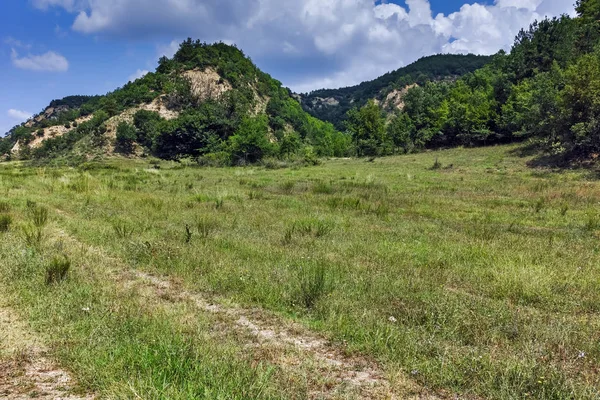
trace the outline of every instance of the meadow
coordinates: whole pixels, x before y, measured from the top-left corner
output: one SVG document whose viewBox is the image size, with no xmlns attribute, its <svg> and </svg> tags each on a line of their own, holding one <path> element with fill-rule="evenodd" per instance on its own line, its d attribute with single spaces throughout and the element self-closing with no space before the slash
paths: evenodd
<svg viewBox="0 0 600 400">
<path fill-rule="evenodd" d="M 49 346 L 53 357 L 77 379 L 80 390 L 105 398 L 177 399 L 396 398 L 589 399 L 600 399 L 600 183 L 590 170 L 556 170 L 530 167 L 531 156 L 522 156 L 519 145 L 472 149 L 457 149 L 377 159 L 331 159 L 317 166 L 280 169 L 256 168 L 202 168 L 191 164 L 152 160 L 110 159 L 77 167 L 36 167 L 13 163 L 0 163 L 0 291 L 10 305 Z M 209 306 L 247 310 L 250 315 L 325 338 L 335 350 L 381 369 L 387 388 L 364 393 L 339 384 L 327 367 L 290 346 L 261 346 L 252 335 L 231 327 L 231 314 L 211 313 Z M 200 294 L 208 306 L 195 307 L 189 294 Z M 142 283 L 144 275 L 172 285 Z"/>
</svg>

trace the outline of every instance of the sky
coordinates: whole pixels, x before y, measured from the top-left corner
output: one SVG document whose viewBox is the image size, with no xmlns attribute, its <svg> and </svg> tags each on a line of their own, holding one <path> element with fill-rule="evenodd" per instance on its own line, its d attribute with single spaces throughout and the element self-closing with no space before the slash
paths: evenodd
<svg viewBox="0 0 600 400">
<path fill-rule="evenodd" d="M 172 56 L 182 40 L 188 37 L 208 42 L 221 41 L 237 45 L 262 69 L 296 92 L 353 85 L 409 64 L 424 56 L 441 53 L 493 54 L 502 49 L 509 51 L 517 32 L 537 19 L 565 14 L 574 15 L 574 0 L 492 0 L 467 3 L 462 0 L 129 0 L 2 0 L 0 10 L 0 135 L 44 109 L 51 100 L 75 94 L 104 94 L 155 69 L 161 55 Z"/>
</svg>

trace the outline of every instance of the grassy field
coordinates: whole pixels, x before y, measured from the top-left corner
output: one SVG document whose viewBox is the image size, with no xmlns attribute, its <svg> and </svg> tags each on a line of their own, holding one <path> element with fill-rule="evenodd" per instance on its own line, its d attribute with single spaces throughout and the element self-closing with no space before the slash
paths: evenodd
<svg viewBox="0 0 600 400">
<path fill-rule="evenodd" d="M 229 399 L 330 397 L 313 364 L 281 363 L 281 357 L 247 344 L 250 339 L 225 328 L 220 317 L 191 307 L 189 302 L 143 296 L 143 290 L 124 279 L 123 272 L 142 271 L 177 283 L 183 291 L 199 293 L 217 303 L 269 313 L 284 322 L 294 321 L 331 341 L 346 353 L 378 363 L 393 387 L 380 397 L 405 396 L 398 382 L 409 379 L 425 392 L 445 396 L 499 399 L 599 399 L 600 395 L 600 184 L 586 171 L 555 171 L 530 168 L 515 146 L 474 149 L 461 149 L 375 160 L 330 160 L 319 166 L 296 169 L 230 168 L 214 169 L 140 160 L 113 160 L 71 168 L 32 168 L 13 163 L 0 164 L 0 285 L 16 312 L 47 340 L 54 357 L 78 379 L 81 389 L 109 398 Z M 338 391 L 331 397 L 350 398 L 361 395 Z"/>
</svg>

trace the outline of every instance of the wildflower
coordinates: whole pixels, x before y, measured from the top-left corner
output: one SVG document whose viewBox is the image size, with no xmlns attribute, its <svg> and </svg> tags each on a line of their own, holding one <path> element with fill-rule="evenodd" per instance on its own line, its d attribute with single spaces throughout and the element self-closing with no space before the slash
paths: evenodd
<svg viewBox="0 0 600 400">
<path fill-rule="evenodd" d="M 391 316 L 388 318 L 389 322 L 394 323 L 398 322 L 397 321 L 397 319 L 395 317 Z"/>
<path fill-rule="evenodd" d="M 89 313 L 91 309 L 89 308 L 91 307 L 83 307 L 81 310 L 84 312 Z"/>
</svg>

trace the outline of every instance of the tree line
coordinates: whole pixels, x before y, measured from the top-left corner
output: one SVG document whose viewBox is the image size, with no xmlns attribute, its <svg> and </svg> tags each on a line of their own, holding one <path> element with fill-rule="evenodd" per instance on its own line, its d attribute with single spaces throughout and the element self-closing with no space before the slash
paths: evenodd
<svg viewBox="0 0 600 400">
<path fill-rule="evenodd" d="M 352 136 L 357 155 L 382 155 L 397 152 L 411 152 L 426 148 L 482 145 L 531 139 L 542 149 L 567 160 L 588 157 L 600 151 L 600 0 L 579 0 L 576 5 L 578 18 L 565 16 L 536 22 L 519 33 L 510 53 L 499 52 L 488 65 L 453 82 L 430 82 L 409 90 L 404 99 L 405 107 L 388 118 L 373 100 L 361 108 L 349 111 L 346 129 Z"/>
</svg>

